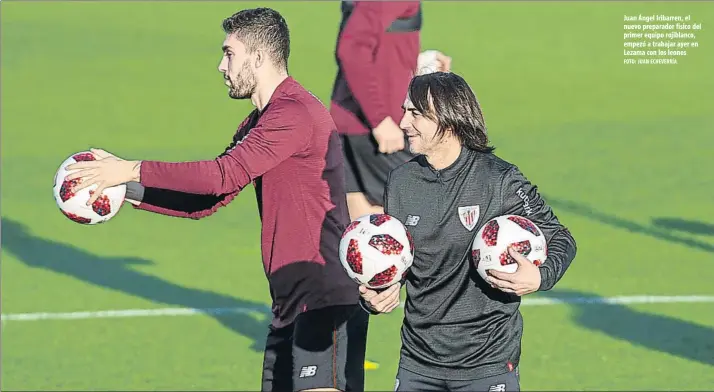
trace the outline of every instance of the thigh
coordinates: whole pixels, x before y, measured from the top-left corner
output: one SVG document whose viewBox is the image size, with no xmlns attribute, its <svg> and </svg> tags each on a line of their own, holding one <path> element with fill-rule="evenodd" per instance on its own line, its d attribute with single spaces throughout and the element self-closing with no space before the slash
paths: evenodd
<svg viewBox="0 0 714 392">
<path fill-rule="evenodd" d="M 288 392 L 293 391 L 292 374 L 293 374 L 292 341 L 292 326 L 276 329 L 271 326 L 266 341 L 263 366 L 261 391 L 266 392 Z"/>
<path fill-rule="evenodd" d="M 384 190 L 389 173 L 395 168 L 411 159 L 414 156 L 406 150 L 402 150 L 391 154 L 384 154 L 379 152 L 377 143 L 371 134 L 366 135 L 351 135 L 344 137 L 347 139 L 345 153 L 346 160 L 350 162 L 347 176 L 348 180 L 360 185 L 357 190 L 348 190 L 348 192 L 362 192 L 371 204 L 377 206 L 383 206 L 383 200 Z M 354 179 L 349 179 L 352 175 Z"/>
<path fill-rule="evenodd" d="M 520 383 L 518 369 L 517 367 L 514 371 L 494 376 L 474 380 L 464 381 L 449 381 L 449 390 L 456 392 L 462 391 L 465 392 L 481 391 L 488 392 L 503 392 L 520 391 Z"/>
<path fill-rule="evenodd" d="M 363 192 L 363 187 L 359 177 L 359 173 L 357 170 L 357 164 L 355 161 L 355 155 L 352 149 L 352 145 L 350 141 L 350 136 L 341 135 L 345 170 L 345 184 L 346 186 L 345 191 L 348 193 L 356 192 L 361 193 Z"/>
<path fill-rule="evenodd" d="M 435 391 L 443 391 L 447 390 L 447 385 L 445 380 L 437 379 L 425 376 L 423 376 L 400 367 L 398 371 L 395 383 L 394 391 L 422 391 L 426 392 Z"/>
<path fill-rule="evenodd" d="M 293 376 L 295 391 L 320 388 L 332 388 L 344 391 L 364 391 L 364 365 L 369 315 L 357 305 L 346 306 L 335 306 L 309 311 L 301 314 L 296 318 L 293 345 L 293 359 L 294 367 Z"/>
</svg>

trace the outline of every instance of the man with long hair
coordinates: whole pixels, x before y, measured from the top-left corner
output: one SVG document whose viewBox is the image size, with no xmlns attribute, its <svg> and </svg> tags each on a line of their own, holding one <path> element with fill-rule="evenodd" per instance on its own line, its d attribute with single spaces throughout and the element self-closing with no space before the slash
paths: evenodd
<svg viewBox="0 0 714 392">
<path fill-rule="evenodd" d="M 434 73 L 415 77 L 410 84 L 400 125 L 408 137 L 411 151 L 418 156 L 390 172 L 385 198 L 386 213 L 402 221 L 413 236 L 415 247 L 415 260 L 405 279 L 407 297 L 402 332 L 402 343 L 396 390 L 411 391 L 514 391 L 520 388 L 518 371 L 523 325 L 519 308 L 521 296 L 537 291 L 550 290 L 563 276 L 576 254 L 576 244 L 568 229 L 562 225 L 531 182 L 512 164 L 494 155 L 494 148 L 490 146 L 483 114 L 477 98 L 464 79 L 454 73 Z M 489 219 L 508 214 L 524 216 L 532 221 L 542 230 L 548 242 L 548 257 L 542 265 L 536 266 L 514 250 L 509 248 L 509 255 L 519 266 L 512 274 L 489 270 L 488 283 L 479 276 L 471 258 L 471 245 L 477 232 Z M 397 283 L 381 293 L 360 287 L 365 308 L 375 314 L 392 311 L 398 304 L 401 284 Z M 463 210 L 475 215 L 473 220 L 459 219 Z"/>
</svg>

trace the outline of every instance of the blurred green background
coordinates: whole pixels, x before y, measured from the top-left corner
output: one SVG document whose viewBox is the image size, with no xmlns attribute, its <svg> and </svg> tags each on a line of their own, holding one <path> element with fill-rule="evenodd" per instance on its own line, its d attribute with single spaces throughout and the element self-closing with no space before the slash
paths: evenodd
<svg viewBox="0 0 714 392">
<path fill-rule="evenodd" d="M 77 225 L 60 214 L 52 199 L 51 186 L 57 165 L 74 152 L 97 146 L 128 159 L 191 160 L 213 158 L 230 142 L 236 126 L 251 110 L 250 102 L 230 100 L 218 69 L 223 37 L 221 19 L 244 7 L 271 6 L 284 14 L 292 31 L 291 73 L 327 104 L 335 72 L 334 49 L 340 14 L 338 2 L 2 2 L 2 66 L 2 390 L 258 390 L 267 317 L 261 310 L 270 300 L 260 258 L 258 217 L 252 187 L 214 216 L 198 221 L 176 219 L 125 208 L 110 223 L 94 227 Z M 498 154 L 515 163 L 535 182 L 579 243 L 578 257 L 554 292 L 530 295 L 522 308 L 525 321 L 521 378 L 523 390 L 706 390 L 714 386 L 714 287 L 709 267 L 714 266 L 714 157 L 714 77 L 714 4 L 702 2 L 434 2 L 426 2 L 423 49 L 438 49 L 453 57 L 453 70 L 468 79 L 479 97 Z M 700 44 L 676 65 L 636 66 L 622 64 L 623 14 L 689 15 L 704 27 L 697 35 Z M 392 390 L 398 357 L 401 312 L 372 318 L 367 356 L 380 366 L 367 372 L 368 390 Z M 183 316 L 118 314 L 124 316 L 22 321 L 9 317 L 20 313 L 71 312 L 166 308 L 226 308 L 259 309 L 236 314 Z M 545 297 L 605 297 L 670 295 L 669 303 L 603 305 L 572 302 L 551 306 L 529 306 L 527 301 Z M 687 295 L 709 296 L 708 302 L 683 303 Z"/>
</svg>

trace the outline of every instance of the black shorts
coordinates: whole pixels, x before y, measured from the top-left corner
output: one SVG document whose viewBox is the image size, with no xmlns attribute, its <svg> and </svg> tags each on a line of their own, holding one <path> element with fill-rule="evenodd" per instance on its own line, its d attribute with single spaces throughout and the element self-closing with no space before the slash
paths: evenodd
<svg viewBox="0 0 714 392">
<path fill-rule="evenodd" d="M 356 192 L 363 193 L 372 205 L 383 206 L 383 196 L 389 172 L 398 166 L 412 159 L 415 156 L 408 151 L 408 138 L 405 137 L 405 149 L 391 154 L 380 153 L 377 143 L 371 133 L 363 135 L 341 135 L 345 161 L 346 175 L 346 189 L 348 193 Z"/>
<path fill-rule="evenodd" d="M 262 391 L 288 392 L 319 388 L 334 388 L 343 391 L 364 391 L 364 366 L 369 315 L 358 305 L 331 306 L 330 307 L 308 311 L 298 315 L 293 323 L 283 328 L 270 327 L 265 349 L 262 379 Z"/>
<path fill-rule="evenodd" d="M 470 380 L 450 380 L 433 378 L 421 375 L 399 367 L 395 384 L 394 391 L 418 391 L 427 392 L 432 391 L 436 392 L 447 391 L 478 391 L 503 392 L 520 391 L 520 377 L 518 367 L 512 371 L 498 375 Z"/>
</svg>

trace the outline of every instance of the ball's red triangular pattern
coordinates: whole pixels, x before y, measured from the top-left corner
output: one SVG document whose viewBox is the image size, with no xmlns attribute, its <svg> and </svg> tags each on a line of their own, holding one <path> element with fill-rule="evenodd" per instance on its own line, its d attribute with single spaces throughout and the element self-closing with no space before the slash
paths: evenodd
<svg viewBox="0 0 714 392">
<path fill-rule="evenodd" d="M 371 214 L 369 220 L 370 218 L 370 223 L 375 226 L 379 226 L 384 223 L 390 220 L 390 216 L 385 214 Z"/>
<path fill-rule="evenodd" d="M 510 246 L 514 248 L 516 251 L 524 256 L 528 256 L 532 250 L 531 244 L 529 240 L 523 240 L 525 241 L 516 242 L 511 244 Z"/>
<path fill-rule="evenodd" d="M 348 233 L 357 227 L 361 222 L 359 221 L 354 221 L 350 223 L 344 231 L 342 235 L 342 238 L 344 238 L 347 234 Z"/>
<path fill-rule="evenodd" d="M 532 234 L 536 236 L 540 236 L 540 233 L 535 225 L 529 220 L 525 218 L 518 216 L 510 216 L 506 219 L 508 219 L 515 223 L 523 229 L 528 231 Z"/>
<path fill-rule="evenodd" d="M 63 211 L 65 210 L 60 210 L 66 217 L 75 222 L 82 224 L 88 224 L 92 221 L 88 218 L 85 218 L 69 212 Z"/>
<path fill-rule="evenodd" d="M 475 267 L 478 268 L 478 266 L 480 262 L 480 249 L 476 249 L 472 250 L 472 259 Z"/>
<path fill-rule="evenodd" d="M 413 256 L 414 252 L 414 243 L 413 238 L 409 230 L 405 230 L 409 243 L 410 250 Z"/>
<path fill-rule="evenodd" d="M 492 220 L 487 223 L 482 234 L 482 238 L 487 246 L 495 246 L 497 242 L 497 238 L 499 229 L 499 225 L 496 220 Z"/>
<path fill-rule="evenodd" d="M 392 282 L 396 275 L 398 271 L 396 266 L 392 265 L 392 266 L 385 270 L 375 275 L 368 283 L 372 287 L 384 285 Z"/>
<path fill-rule="evenodd" d="M 349 242 L 346 256 L 347 262 L 350 267 L 352 271 L 358 274 L 363 274 L 362 255 L 359 249 L 357 240 L 353 238 Z"/>
<path fill-rule="evenodd" d="M 370 238 L 369 245 L 376 249 L 385 255 L 400 255 L 403 249 L 403 245 L 391 236 L 387 234 L 378 234 L 380 235 L 375 235 Z"/>
<path fill-rule="evenodd" d="M 532 251 L 530 241 L 526 240 L 518 242 L 510 244 L 510 247 L 513 247 L 516 252 L 521 254 L 526 257 Z M 516 261 L 510 254 L 507 248 L 500 256 L 500 264 L 503 266 L 516 263 Z"/>
<path fill-rule="evenodd" d="M 73 180 L 64 180 L 61 186 L 59 193 L 60 197 L 63 202 L 66 202 L 75 195 L 74 188 L 80 183 L 81 179 L 75 179 Z"/>
<path fill-rule="evenodd" d="M 509 254 L 508 250 L 506 250 L 501 253 L 499 257 L 499 261 L 501 266 L 504 266 L 516 263 L 515 259 Z"/>
<path fill-rule="evenodd" d="M 109 199 L 107 195 L 103 194 L 96 199 L 92 204 L 92 208 L 94 212 L 101 216 L 105 216 L 111 213 L 111 204 Z M 90 198 L 95 191 L 89 191 Z"/>
<path fill-rule="evenodd" d="M 72 158 L 76 161 L 92 161 L 96 160 L 93 154 L 89 153 L 78 153 L 80 154 L 75 154 Z"/>
</svg>

